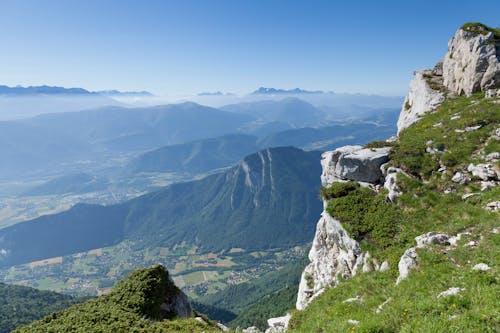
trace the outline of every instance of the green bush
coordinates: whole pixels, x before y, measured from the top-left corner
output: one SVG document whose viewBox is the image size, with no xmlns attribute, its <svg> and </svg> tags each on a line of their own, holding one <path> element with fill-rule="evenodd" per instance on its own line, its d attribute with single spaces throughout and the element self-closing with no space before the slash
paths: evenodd
<svg viewBox="0 0 500 333">
<path fill-rule="evenodd" d="M 351 181 L 347 181 L 349 182 L 335 182 L 329 187 L 323 187 L 321 190 L 321 197 L 326 200 L 329 200 L 335 198 L 342 197 L 346 195 L 352 191 L 358 188 L 359 188 L 359 184 L 357 182 Z"/>
<path fill-rule="evenodd" d="M 351 184 L 351 186 L 338 186 L 344 191 L 339 191 L 335 192 L 336 196 L 329 201 L 327 208 L 328 213 L 341 221 L 343 226 L 350 235 L 355 239 L 359 241 L 364 239 L 380 248 L 385 248 L 391 246 L 394 242 L 395 236 L 398 232 L 402 217 L 401 213 L 397 206 L 387 201 L 383 194 L 378 195 L 370 189 L 358 186 L 356 187 Z M 344 189 L 349 187 L 349 192 Z"/>
</svg>

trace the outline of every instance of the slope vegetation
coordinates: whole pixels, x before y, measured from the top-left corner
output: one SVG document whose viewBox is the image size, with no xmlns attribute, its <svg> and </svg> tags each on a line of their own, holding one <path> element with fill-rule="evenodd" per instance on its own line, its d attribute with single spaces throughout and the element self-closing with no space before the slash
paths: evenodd
<svg viewBox="0 0 500 333">
<path fill-rule="evenodd" d="M 0 283 L 0 332 L 5 333 L 9 332 L 19 325 L 23 325 L 39 319 L 48 315 L 53 312 L 61 310 L 77 303 L 85 301 L 85 298 L 77 298 L 70 296 L 48 291 L 41 291 L 27 287 Z"/>
<path fill-rule="evenodd" d="M 500 238 L 498 232 L 498 213 L 486 207 L 500 197 L 500 188 L 488 182 L 487 177 L 496 178 L 490 170 L 490 176 L 470 172 L 471 166 L 484 165 L 495 173 L 500 166 L 489 154 L 499 151 L 500 105 L 494 100 L 484 98 L 484 92 L 468 97 L 449 97 L 435 112 L 425 115 L 420 121 L 401 132 L 399 140 L 393 146 L 391 163 L 403 169 L 407 175 L 399 174 L 397 184 L 403 193 L 389 215 L 385 203 L 376 204 L 377 197 L 361 197 L 372 205 L 364 212 L 359 206 L 360 190 L 355 186 L 339 191 L 329 190 L 329 209 L 336 214 L 342 209 L 341 221 L 351 235 L 361 241 L 363 246 L 380 262 L 389 260 L 390 271 L 360 274 L 339 284 L 336 288 L 328 290 L 316 299 L 303 311 L 295 312 L 291 322 L 292 332 L 460 332 L 498 332 L 500 319 L 498 308 L 499 286 L 498 269 L 500 262 Z M 413 238 L 431 231 L 453 235 L 461 234 L 454 244 L 433 245 L 427 248 L 417 248 L 418 268 L 410 271 L 409 277 L 396 286 L 398 260 L 405 250 L 416 245 Z M 449 296 L 438 295 L 452 288 L 456 288 L 457 294 Z M 457 173 L 465 175 L 465 181 L 458 180 Z M 356 301 L 345 303 L 347 299 L 356 297 Z"/>
<path fill-rule="evenodd" d="M 41 320 L 19 328 L 13 332 L 134 332 L 187 332 L 216 331 L 216 328 L 206 323 L 197 322 L 194 318 L 182 319 L 161 316 L 162 304 L 166 297 L 173 297 L 181 291 L 170 281 L 168 272 L 160 264 L 149 268 L 139 269 L 131 273 L 130 276 L 118 283 L 109 294 L 100 297 L 71 307 L 63 311 L 48 316 Z"/>
</svg>

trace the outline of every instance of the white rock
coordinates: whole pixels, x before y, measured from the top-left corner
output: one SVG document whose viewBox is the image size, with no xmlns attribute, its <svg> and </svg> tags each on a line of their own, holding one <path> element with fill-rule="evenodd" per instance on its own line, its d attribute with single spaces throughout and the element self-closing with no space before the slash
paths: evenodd
<svg viewBox="0 0 500 333">
<path fill-rule="evenodd" d="M 436 123 L 432 126 L 435 127 L 441 127 L 443 125 L 442 122 L 437 122 L 439 123 Z"/>
<path fill-rule="evenodd" d="M 317 225 L 314 240 L 309 255 L 310 264 L 306 266 L 302 275 L 299 287 L 296 306 L 297 310 L 303 310 L 311 300 L 324 291 L 324 288 L 336 286 L 339 282 L 338 277 L 347 278 L 355 275 L 362 266 L 365 261 L 366 253 L 362 252 L 357 241 L 349 237 L 349 236 L 339 221 L 330 216 L 326 211 L 324 211 Z"/>
<path fill-rule="evenodd" d="M 433 232 L 429 232 L 427 233 L 416 237 L 415 240 L 417 244 L 417 248 L 424 248 L 428 246 L 429 245 L 449 245 L 450 236 L 446 234 Z"/>
<path fill-rule="evenodd" d="M 384 306 L 390 302 L 392 301 L 392 297 L 390 297 L 378 306 L 375 312 L 378 314 L 382 312 Z"/>
<path fill-rule="evenodd" d="M 463 185 L 471 181 L 471 179 L 467 174 L 460 172 L 456 172 L 452 178 L 452 181 Z"/>
<path fill-rule="evenodd" d="M 389 194 L 388 192 L 387 198 L 392 202 L 396 202 L 398 197 L 402 194 L 402 193 L 401 189 L 397 186 L 397 175 L 404 172 L 400 168 L 390 167 L 385 171 L 385 175 L 384 188 L 388 190 Z M 383 165 L 381 169 L 384 169 Z"/>
<path fill-rule="evenodd" d="M 349 319 L 347 322 L 350 324 L 354 325 L 358 325 L 360 322 L 356 320 Z"/>
<path fill-rule="evenodd" d="M 390 266 L 388 261 L 384 261 L 380 266 L 379 271 L 384 272 L 389 270 L 390 268 Z"/>
<path fill-rule="evenodd" d="M 491 269 L 491 267 L 484 263 L 478 263 L 480 264 L 476 264 L 472 269 L 472 270 L 487 271 Z"/>
<path fill-rule="evenodd" d="M 485 94 L 485 98 L 491 98 L 500 97 L 500 89 L 488 89 Z"/>
<path fill-rule="evenodd" d="M 468 193 L 461 196 L 462 200 L 465 200 L 473 196 L 476 196 L 480 194 L 481 193 Z"/>
<path fill-rule="evenodd" d="M 492 181 L 481 181 L 481 191 L 483 192 L 495 187 L 496 186 L 497 186 L 496 182 Z"/>
<path fill-rule="evenodd" d="M 333 151 L 323 152 L 321 164 L 323 168 L 323 172 L 321 178 L 323 186 L 330 186 L 333 182 L 351 180 L 372 183 L 376 183 L 380 181 L 383 176 L 380 170 L 380 166 L 388 161 L 388 157 L 389 147 L 372 149 L 364 148 L 361 146 L 344 146 Z"/>
<path fill-rule="evenodd" d="M 457 120 L 461 118 L 461 116 L 459 115 L 455 115 L 450 118 L 452 120 Z"/>
<path fill-rule="evenodd" d="M 418 265 L 418 255 L 415 248 L 414 249 L 413 247 L 406 250 L 400 259 L 399 263 L 398 264 L 399 275 L 397 279 L 396 284 L 398 284 L 402 281 L 408 277 L 409 273 L 410 270 L 417 267 Z"/>
<path fill-rule="evenodd" d="M 269 328 L 267 329 L 266 329 L 265 333 L 272 333 L 285 332 L 288 328 L 289 322 L 291 317 L 290 313 L 286 315 L 281 317 L 271 318 L 267 320 Z"/>
<path fill-rule="evenodd" d="M 478 242 L 473 240 L 465 244 L 465 246 L 469 247 L 474 248 L 478 246 Z"/>
<path fill-rule="evenodd" d="M 481 128 L 482 126 L 480 125 L 476 125 L 478 126 L 471 126 L 465 127 L 465 131 L 468 132 L 476 131 L 477 130 Z"/>
<path fill-rule="evenodd" d="M 201 317 L 195 317 L 194 319 L 199 322 L 203 324 L 206 324 L 205 320 Z"/>
<path fill-rule="evenodd" d="M 363 299 L 361 296 L 357 296 L 353 298 L 349 298 L 343 301 L 342 303 L 350 303 L 360 301 L 364 300 Z"/>
<path fill-rule="evenodd" d="M 432 75 L 432 70 L 422 70 L 414 72 L 414 78 L 410 81 L 409 92 L 405 99 L 397 124 L 398 134 L 403 130 L 419 120 L 422 115 L 437 108 L 444 100 L 444 95 L 442 92 L 432 89 L 429 85 L 424 75 Z"/>
<path fill-rule="evenodd" d="M 217 322 L 216 325 L 216 326 L 224 332 L 229 332 L 230 330 L 229 328 L 221 323 Z"/>
<path fill-rule="evenodd" d="M 492 179 L 496 179 L 498 178 L 497 173 L 494 169 L 492 164 L 479 164 L 475 165 L 471 163 L 468 167 L 467 170 L 472 173 L 472 175 L 481 179 L 485 181 Z"/>
<path fill-rule="evenodd" d="M 457 133 L 465 133 L 465 130 L 457 129 L 453 130 Z"/>
<path fill-rule="evenodd" d="M 486 155 L 485 159 L 488 161 L 495 161 L 500 159 L 500 152 L 493 152 L 491 153 L 487 155 Z"/>
<path fill-rule="evenodd" d="M 459 241 L 461 240 L 462 236 L 471 236 L 471 233 L 469 232 L 465 232 L 463 233 L 459 233 L 455 236 L 450 237 L 448 240 L 449 244 L 452 246 L 457 246 Z"/>
<path fill-rule="evenodd" d="M 445 291 L 444 291 L 437 295 L 438 300 L 439 299 L 445 297 L 451 296 L 453 295 L 457 295 L 461 292 L 467 290 L 464 288 L 452 287 Z"/>
<path fill-rule="evenodd" d="M 242 330 L 242 333 L 261 333 L 261 332 L 257 327 L 253 326 L 247 328 Z"/>
<path fill-rule="evenodd" d="M 491 211 L 496 212 L 500 210 L 500 201 L 495 201 L 488 203 L 485 208 L 486 209 Z"/>
<path fill-rule="evenodd" d="M 448 50 L 443 62 L 443 84 L 452 92 L 458 95 L 464 94 L 469 96 L 474 92 L 500 87 L 500 64 L 495 45 L 492 41 L 494 37 L 493 33 L 489 32 L 485 34 L 471 32 L 459 29 L 448 44 Z"/>
</svg>

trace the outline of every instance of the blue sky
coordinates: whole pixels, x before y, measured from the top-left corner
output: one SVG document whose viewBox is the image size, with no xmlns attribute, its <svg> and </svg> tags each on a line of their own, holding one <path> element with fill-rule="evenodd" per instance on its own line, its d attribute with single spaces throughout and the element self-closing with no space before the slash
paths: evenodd
<svg viewBox="0 0 500 333">
<path fill-rule="evenodd" d="M 0 84 L 15 85 L 36 85 L 47 84 L 91 89 L 148 90 L 160 95 L 187 94 L 218 90 L 239 93 L 246 93 L 260 86 L 286 88 L 300 87 L 305 89 L 384 94 L 388 95 L 405 94 L 413 70 L 431 66 L 444 55 L 448 40 L 463 22 L 480 21 L 493 26 L 500 26 L 500 1 L 419 0 L 373 1 L 213 0 L 143 1 L 111 0 L 31 0 L 0 0 Z"/>
</svg>

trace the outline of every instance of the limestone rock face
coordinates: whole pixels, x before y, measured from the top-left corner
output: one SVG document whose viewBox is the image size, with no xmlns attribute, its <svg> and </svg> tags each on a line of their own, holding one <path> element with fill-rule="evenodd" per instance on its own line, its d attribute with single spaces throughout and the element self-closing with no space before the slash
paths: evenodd
<svg viewBox="0 0 500 333">
<path fill-rule="evenodd" d="M 439 90 L 435 90 L 430 84 L 432 78 L 438 76 L 439 72 L 435 70 L 426 69 L 424 70 L 416 71 L 413 78 L 410 83 L 409 88 L 409 92 L 405 99 L 397 124 L 398 134 L 403 130 L 419 120 L 420 117 L 426 113 L 431 111 L 439 106 L 443 102 L 445 97 L 443 92 Z"/>
<path fill-rule="evenodd" d="M 347 233 L 338 220 L 334 219 L 325 210 L 318 223 L 312 247 L 309 253 L 309 258 L 311 262 L 305 269 L 302 275 L 297 299 L 296 308 L 299 310 L 303 310 L 311 300 L 317 296 L 323 291 L 325 287 L 332 287 L 338 284 L 338 277 L 347 278 L 355 275 L 359 268 L 363 267 L 367 253 L 362 252 L 357 241 L 349 237 Z"/>
<path fill-rule="evenodd" d="M 344 146 L 332 151 L 323 153 L 321 163 L 323 168 L 323 172 L 321 178 L 323 186 L 329 186 L 336 181 L 344 181 L 351 180 L 370 183 L 377 183 L 381 181 L 383 176 L 380 166 L 389 160 L 388 153 L 390 148 L 381 148 L 371 149 L 360 146 Z"/>
<path fill-rule="evenodd" d="M 472 93 L 500 87 L 500 55 L 497 51 L 494 38 L 494 34 L 485 30 L 483 26 L 478 26 L 469 28 L 474 31 L 459 29 L 453 38 L 448 42 L 448 51 L 443 61 L 443 84 L 451 92 L 458 95 L 471 95 Z"/>
</svg>

